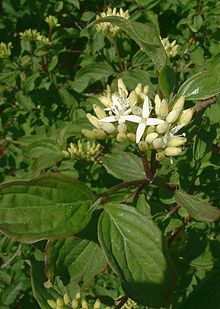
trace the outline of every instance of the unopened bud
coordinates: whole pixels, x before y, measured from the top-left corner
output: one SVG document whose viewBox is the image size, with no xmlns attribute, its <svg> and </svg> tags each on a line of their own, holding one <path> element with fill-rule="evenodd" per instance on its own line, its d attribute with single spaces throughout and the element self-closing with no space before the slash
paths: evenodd
<svg viewBox="0 0 220 309">
<path fill-rule="evenodd" d="M 78 299 L 74 298 L 76 299 L 73 299 L 71 303 L 71 307 L 74 309 L 77 309 L 78 307 Z"/>
<path fill-rule="evenodd" d="M 94 104 L 93 107 L 93 109 L 96 115 L 99 119 L 105 118 L 106 117 L 106 113 L 101 107 Z"/>
<path fill-rule="evenodd" d="M 98 298 L 95 302 L 94 307 L 94 309 L 100 309 L 101 305 L 101 302 Z"/>
<path fill-rule="evenodd" d="M 138 106 L 133 106 L 132 108 L 132 112 L 134 115 L 141 116 L 142 114 L 142 109 Z"/>
<path fill-rule="evenodd" d="M 150 133 L 146 136 L 145 141 L 149 144 L 151 144 L 155 138 L 156 139 L 158 137 L 158 133 L 154 132 L 152 133 Z"/>
<path fill-rule="evenodd" d="M 140 95 L 142 91 L 142 84 L 140 83 L 136 86 L 135 91 L 137 95 Z"/>
<path fill-rule="evenodd" d="M 113 126 L 115 125 L 109 122 L 100 122 L 102 121 L 99 122 L 101 127 L 105 132 L 109 134 L 113 134 L 115 132 L 116 128 L 117 127 Z"/>
<path fill-rule="evenodd" d="M 88 309 L 88 304 L 86 300 L 82 300 L 82 309 Z"/>
<path fill-rule="evenodd" d="M 104 96 L 99 96 L 98 98 L 101 103 L 106 107 L 111 107 L 112 105 L 112 101 L 108 98 Z"/>
<path fill-rule="evenodd" d="M 156 126 L 156 131 L 160 134 L 165 133 L 167 130 L 169 126 L 169 123 L 166 121 L 164 121 L 164 122 Z"/>
<path fill-rule="evenodd" d="M 57 306 L 58 307 L 64 308 L 62 307 L 64 307 L 64 303 L 63 299 L 59 298 L 59 300 L 58 298 L 56 302 Z"/>
<path fill-rule="evenodd" d="M 133 133 L 129 133 L 131 132 L 127 133 L 127 138 L 130 142 L 135 143 L 136 141 L 136 135 Z"/>
<path fill-rule="evenodd" d="M 89 119 L 89 121 L 95 128 L 100 129 L 101 128 L 99 123 L 99 119 L 98 118 L 94 116 L 89 113 L 86 114 L 88 121 Z"/>
<path fill-rule="evenodd" d="M 148 147 L 148 145 L 146 141 L 140 141 L 138 144 L 139 150 L 143 152 L 147 151 Z"/>
<path fill-rule="evenodd" d="M 129 105 L 130 107 L 134 106 L 137 102 L 138 99 L 137 94 L 134 90 L 132 91 L 131 92 L 129 96 Z"/>
<path fill-rule="evenodd" d="M 184 137 L 174 137 L 170 139 L 167 144 L 168 147 L 177 147 L 182 145 L 186 143 L 187 139 Z"/>
<path fill-rule="evenodd" d="M 64 295 L 63 301 L 64 299 L 64 304 L 67 305 L 71 302 L 71 300 L 68 294 L 66 292 Z"/>
<path fill-rule="evenodd" d="M 146 96 L 148 94 L 149 90 L 149 86 L 147 85 L 145 85 L 143 89 L 143 92 Z"/>
<path fill-rule="evenodd" d="M 82 132 L 82 133 L 86 138 L 90 139 L 94 139 L 95 137 L 93 131 L 87 129 L 83 129 Z"/>
<path fill-rule="evenodd" d="M 172 108 L 172 110 L 179 109 L 182 111 L 182 110 L 184 106 L 185 101 L 185 97 L 183 96 L 181 96 L 175 103 Z"/>
<path fill-rule="evenodd" d="M 163 160 L 165 157 L 164 152 L 159 152 L 157 153 L 156 154 L 156 160 L 159 161 Z"/>
<path fill-rule="evenodd" d="M 163 138 L 158 138 L 154 139 L 152 143 L 154 148 L 157 149 L 161 148 L 165 146 L 165 144 L 162 139 Z"/>
<path fill-rule="evenodd" d="M 167 156 L 178 156 L 182 151 L 182 149 L 177 147 L 168 147 L 164 150 L 164 154 Z"/>
<path fill-rule="evenodd" d="M 147 128 L 147 132 L 146 130 L 147 135 L 151 133 L 155 132 L 156 127 L 154 126 L 150 126 Z"/>
<path fill-rule="evenodd" d="M 93 129 L 93 134 L 95 139 L 101 140 L 106 139 L 107 135 L 106 134 L 104 131 L 105 130 L 99 129 Z"/>
<path fill-rule="evenodd" d="M 191 120 L 193 116 L 193 110 L 194 109 L 191 108 L 187 109 L 183 111 L 182 112 L 180 115 L 178 123 L 181 124 L 187 125 Z"/>
<path fill-rule="evenodd" d="M 168 113 L 168 104 L 166 100 L 164 98 L 161 102 L 159 109 L 159 113 L 158 116 L 163 119 L 167 117 Z"/>
<path fill-rule="evenodd" d="M 116 138 L 119 143 L 123 143 L 124 142 L 127 140 L 127 136 L 126 133 L 118 133 Z"/>
<path fill-rule="evenodd" d="M 157 95 L 156 95 L 154 100 L 155 104 L 155 112 L 158 117 L 160 109 L 161 101 L 161 100 L 159 96 Z"/>
<path fill-rule="evenodd" d="M 171 124 L 175 122 L 178 118 L 180 114 L 181 110 L 179 109 L 174 109 L 176 110 L 172 110 L 168 115 L 166 118 L 166 121 Z"/>
<path fill-rule="evenodd" d="M 55 301 L 53 300 L 47 300 L 48 305 L 52 308 L 55 309 L 56 309 L 57 305 Z"/>
<path fill-rule="evenodd" d="M 124 123 L 120 124 L 119 124 L 117 128 L 119 133 L 126 133 L 127 131 L 127 125 Z"/>
<path fill-rule="evenodd" d="M 118 89 L 119 95 L 123 97 L 127 97 L 128 93 L 127 89 L 122 79 L 118 79 Z"/>
</svg>

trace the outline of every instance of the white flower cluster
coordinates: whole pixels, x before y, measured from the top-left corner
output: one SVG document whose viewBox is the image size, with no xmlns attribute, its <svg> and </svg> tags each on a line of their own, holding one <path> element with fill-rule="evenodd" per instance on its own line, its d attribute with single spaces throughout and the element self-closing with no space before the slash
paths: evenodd
<svg viewBox="0 0 220 309">
<path fill-rule="evenodd" d="M 166 53 L 169 58 L 175 57 L 177 54 L 178 46 L 180 45 L 176 44 L 176 40 L 172 41 L 170 44 L 169 39 L 168 37 L 162 39 L 160 36 L 160 38 Z"/>
<path fill-rule="evenodd" d="M 1 42 L 0 45 L 0 59 L 8 58 L 11 55 L 12 43 L 10 42 L 7 44 L 3 42 Z"/>
<path fill-rule="evenodd" d="M 104 17 L 117 16 L 122 17 L 126 19 L 129 19 L 129 15 L 128 10 L 124 11 L 123 10 L 121 7 L 118 12 L 116 8 L 108 8 L 106 12 L 102 12 L 101 14 L 96 16 L 96 20 L 97 20 Z M 108 32 L 112 34 L 114 36 L 117 32 L 119 29 L 119 27 L 115 26 L 108 22 L 104 22 L 106 23 L 101 23 L 96 25 L 96 30 L 99 31 Z"/>
<path fill-rule="evenodd" d="M 40 42 L 44 44 L 49 44 L 49 39 L 45 36 L 41 34 L 35 29 L 27 29 L 29 30 L 25 30 L 25 31 L 20 33 L 20 37 L 22 40 L 29 41 L 36 41 Z"/>
<path fill-rule="evenodd" d="M 105 139 L 108 137 L 116 137 L 118 142 L 123 142 L 128 141 L 137 143 L 140 150 L 145 151 L 148 149 L 155 149 L 157 152 L 157 159 L 160 160 L 166 156 L 178 156 L 182 150 L 181 146 L 185 144 L 187 140 L 184 134 L 180 135 L 176 135 L 177 132 L 191 121 L 193 114 L 193 108 L 183 110 L 185 99 L 181 96 L 170 109 L 167 101 L 156 95 L 153 106 L 148 96 L 148 86 L 137 85 L 136 89 L 129 93 L 121 79 L 118 79 L 118 91 L 114 93 L 108 92 L 106 96 L 100 96 L 99 100 L 104 107 L 94 105 L 93 107 L 96 117 L 88 112 L 87 118 L 94 127 L 94 130 L 83 130 L 82 132 L 86 138 Z"/>
<path fill-rule="evenodd" d="M 63 153 L 66 158 L 78 159 L 82 159 L 95 162 L 96 162 L 100 161 L 98 160 L 101 154 L 101 145 L 97 143 L 88 141 L 87 142 L 83 142 L 80 140 L 78 140 L 77 144 L 70 143 L 70 146 L 66 149 L 68 150 L 63 150 Z"/>
</svg>

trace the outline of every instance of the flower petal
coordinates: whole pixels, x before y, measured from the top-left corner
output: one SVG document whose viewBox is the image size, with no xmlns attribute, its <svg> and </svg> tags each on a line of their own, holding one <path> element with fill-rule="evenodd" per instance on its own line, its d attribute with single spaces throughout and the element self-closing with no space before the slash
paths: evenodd
<svg viewBox="0 0 220 309">
<path fill-rule="evenodd" d="M 121 116 L 125 118 L 125 120 L 136 123 L 141 123 L 139 122 L 143 119 L 139 116 L 135 115 L 124 115 L 126 116 Z"/>
<path fill-rule="evenodd" d="M 114 107 L 120 111 L 124 110 L 123 109 L 122 107 L 122 103 L 120 99 L 120 98 L 115 95 L 112 95 L 112 97 L 113 107 Z"/>
<path fill-rule="evenodd" d="M 140 143 L 139 142 L 141 139 L 145 130 L 146 126 L 146 124 L 144 123 L 139 123 L 138 128 L 137 126 L 136 137 L 136 143 Z"/>
<path fill-rule="evenodd" d="M 118 117 L 116 116 L 110 116 L 103 118 L 98 121 L 102 122 L 114 122 L 118 121 Z"/>
<path fill-rule="evenodd" d="M 146 124 L 147 126 L 156 125 L 160 124 L 164 122 L 165 121 L 160 119 L 154 118 L 148 118 L 146 122 Z"/>
<path fill-rule="evenodd" d="M 151 103 L 147 95 L 144 100 L 142 111 L 142 117 L 144 118 L 148 118 L 150 114 L 151 109 L 150 111 L 150 109 Z"/>
</svg>

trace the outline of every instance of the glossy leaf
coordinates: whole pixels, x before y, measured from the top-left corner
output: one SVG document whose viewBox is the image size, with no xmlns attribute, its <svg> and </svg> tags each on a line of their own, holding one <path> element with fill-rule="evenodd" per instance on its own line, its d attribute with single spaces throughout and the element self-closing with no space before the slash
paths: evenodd
<svg viewBox="0 0 220 309">
<path fill-rule="evenodd" d="M 179 89 L 177 95 L 178 98 L 182 96 L 184 96 L 189 100 L 204 100 L 216 95 L 220 92 L 220 73 L 213 71 L 215 72 L 204 72 L 196 74 L 191 77 L 184 82 Z"/>
<path fill-rule="evenodd" d="M 134 208 L 125 205 L 117 204 L 109 204 L 104 207 L 104 211 L 99 219 L 98 234 L 100 243 L 105 253 L 108 262 L 116 274 L 120 277 L 125 293 L 139 304 L 150 306 L 155 308 L 166 307 L 169 305 L 172 292 L 174 288 L 175 274 L 170 262 L 169 255 L 163 240 L 162 233 L 152 220 Z"/>
<path fill-rule="evenodd" d="M 94 276 L 101 272 L 104 268 L 106 264 L 106 260 L 104 255 L 99 245 L 92 240 L 82 239 L 67 239 L 63 240 L 60 240 L 50 243 L 47 249 L 47 273 L 52 283 L 57 275 L 66 284 L 75 285 L 82 281 L 85 284 L 87 284 L 93 280 Z"/>
<path fill-rule="evenodd" d="M 101 18 L 95 21 L 89 25 L 89 27 L 93 26 L 97 24 L 105 22 L 109 22 L 125 31 L 127 35 L 137 43 L 143 51 L 147 53 L 159 70 L 165 65 L 166 61 L 166 54 L 161 42 L 157 31 L 155 27 L 151 23 L 147 23 L 143 24 L 132 20 L 128 20 L 121 17 L 116 16 L 107 17 Z"/>
<path fill-rule="evenodd" d="M 212 206 L 208 203 L 203 201 L 200 199 L 185 192 L 181 190 L 176 190 L 175 195 L 175 199 L 177 204 L 178 204 L 186 210 L 192 218 L 193 218 L 200 221 L 215 221 L 219 219 L 220 217 L 220 209 L 217 208 Z"/>
<path fill-rule="evenodd" d="M 161 71 L 159 75 L 159 82 L 160 88 L 163 94 L 166 98 L 169 98 L 173 91 L 175 87 L 176 81 L 176 77 L 173 70 L 170 65 L 165 65 Z"/>
<path fill-rule="evenodd" d="M 14 238 L 19 241 L 31 243 L 43 239 L 54 239 L 60 237 L 66 237 L 79 232 L 87 225 L 91 217 L 88 211 L 92 203 L 93 194 L 85 184 L 81 183 L 73 178 L 62 175 L 52 174 L 47 176 L 43 176 L 31 181 L 14 181 L 1 184 L 0 189 L 0 229 L 4 234 Z"/>
<path fill-rule="evenodd" d="M 141 159 L 137 156 L 131 153 L 123 152 L 118 152 L 120 153 L 112 154 L 108 154 L 103 157 L 103 164 L 108 172 L 110 174 L 119 179 L 126 181 L 145 179 L 146 179 L 146 177 L 142 163 Z"/>
</svg>

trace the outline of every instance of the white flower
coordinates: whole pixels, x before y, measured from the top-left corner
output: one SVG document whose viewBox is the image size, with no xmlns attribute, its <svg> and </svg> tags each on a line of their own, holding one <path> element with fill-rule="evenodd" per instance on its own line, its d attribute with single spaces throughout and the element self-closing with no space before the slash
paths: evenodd
<svg viewBox="0 0 220 309">
<path fill-rule="evenodd" d="M 131 108 L 129 107 L 129 103 L 128 98 L 124 99 L 114 94 L 113 96 L 112 94 L 112 106 L 105 109 L 105 110 L 109 112 L 109 116 L 107 117 L 105 117 L 99 120 L 101 122 L 114 122 L 118 121 L 119 124 L 121 124 L 125 122 L 126 120 L 129 121 L 138 122 L 140 117 L 133 115 L 129 115 L 131 112 Z"/>
<path fill-rule="evenodd" d="M 136 135 L 136 143 L 138 143 L 141 139 L 147 126 L 156 125 L 163 123 L 164 121 L 160 119 L 156 118 L 149 118 L 152 108 L 151 103 L 147 95 L 144 100 L 142 111 L 142 117 L 137 116 L 135 116 L 139 118 L 138 123 L 139 123 L 137 128 Z M 135 121 L 133 120 L 133 122 L 137 122 Z"/>
<path fill-rule="evenodd" d="M 172 139 L 178 137 L 185 137 L 185 133 L 184 133 L 180 135 L 174 135 L 185 125 L 181 124 L 179 125 L 178 125 L 169 130 L 168 128 L 168 130 L 165 134 L 163 138 L 163 142 L 167 145 L 168 142 Z"/>
</svg>

